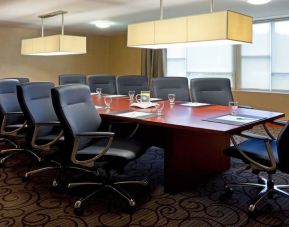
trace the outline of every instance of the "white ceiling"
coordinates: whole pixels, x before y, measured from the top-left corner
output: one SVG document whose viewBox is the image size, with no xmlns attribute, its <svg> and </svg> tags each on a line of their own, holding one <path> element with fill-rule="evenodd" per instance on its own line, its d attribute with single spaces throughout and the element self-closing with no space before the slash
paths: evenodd
<svg viewBox="0 0 289 227">
<path fill-rule="evenodd" d="M 33 27 L 41 29 L 41 21 L 37 16 L 59 10 L 64 10 L 69 12 L 65 16 L 65 29 L 71 31 L 87 33 L 87 32 L 94 33 L 109 34 L 121 31 L 125 31 L 128 23 L 159 19 L 160 14 L 159 9 L 160 0 L 0 0 L 0 25 L 12 26 Z M 229 10 L 237 11 L 254 17 L 254 19 L 289 16 L 289 0 L 275 0 L 265 5 L 250 5 L 244 0 L 214 0 L 214 11 Z M 202 13 L 206 13 L 210 11 L 210 0 L 163 0 L 164 8 L 164 18 L 169 18 L 179 16 L 184 16 Z M 116 25 L 106 30 L 101 30 L 88 23 L 95 20 L 109 20 L 115 22 Z M 46 28 L 60 27 L 61 21 L 61 17 L 53 17 L 45 20 Z"/>
</svg>

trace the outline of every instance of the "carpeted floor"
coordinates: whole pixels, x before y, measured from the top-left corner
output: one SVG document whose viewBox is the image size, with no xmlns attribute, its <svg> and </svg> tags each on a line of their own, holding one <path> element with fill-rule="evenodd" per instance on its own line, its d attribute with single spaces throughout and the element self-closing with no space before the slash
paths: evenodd
<svg viewBox="0 0 289 227">
<path fill-rule="evenodd" d="M 53 174 L 42 174 L 34 177 L 28 182 L 23 183 L 21 177 L 29 168 L 33 168 L 33 161 L 27 156 L 20 154 L 7 162 L 5 168 L 0 169 L 0 226 L 80 226 L 198 226 L 289 226 L 289 199 L 276 195 L 274 199 L 263 203 L 257 208 L 256 215 L 250 218 L 247 214 L 247 207 L 251 198 L 255 197 L 256 191 L 239 189 L 234 192 L 232 198 L 224 198 L 223 182 L 241 181 L 245 182 L 255 180 L 255 176 L 249 171 L 239 172 L 244 168 L 244 164 L 237 160 L 232 160 L 232 168 L 220 175 L 207 180 L 205 183 L 199 184 L 190 192 L 185 192 L 174 195 L 170 195 L 163 192 L 163 151 L 150 149 L 143 157 L 127 166 L 126 172 L 131 176 L 139 178 L 145 177 L 150 181 L 151 191 L 145 191 L 142 187 L 127 189 L 133 191 L 137 200 L 137 207 L 132 214 L 124 211 L 125 202 L 113 193 L 105 192 L 99 194 L 85 205 L 85 212 L 83 217 L 74 216 L 73 205 L 79 194 L 88 192 L 89 188 L 85 192 L 76 190 L 61 192 L 56 192 L 49 190 Z M 276 183 L 289 184 L 289 176 L 278 172 L 274 178 Z"/>
</svg>

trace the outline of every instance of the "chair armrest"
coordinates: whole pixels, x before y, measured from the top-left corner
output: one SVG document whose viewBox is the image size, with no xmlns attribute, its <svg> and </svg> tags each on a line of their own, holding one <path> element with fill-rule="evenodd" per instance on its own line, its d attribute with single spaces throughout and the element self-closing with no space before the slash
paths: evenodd
<svg viewBox="0 0 289 227">
<path fill-rule="evenodd" d="M 73 149 L 71 155 L 71 161 L 76 164 L 84 166 L 93 167 L 94 167 L 94 162 L 98 159 L 102 157 L 109 149 L 112 143 L 113 139 L 114 133 L 110 132 L 84 132 L 76 135 L 73 146 Z M 98 154 L 91 158 L 86 160 L 79 160 L 77 159 L 78 149 L 80 142 L 80 137 L 93 137 L 97 138 L 102 137 L 108 137 L 109 139 L 107 143 L 105 148 Z"/>
<path fill-rule="evenodd" d="M 237 135 L 247 138 L 252 139 L 267 140 L 269 141 L 270 139 L 269 137 L 262 135 L 248 132 L 244 131 L 246 132 L 242 132 L 239 134 Z"/>
<path fill-rule="evenodd" d="M 23 112 L 19 111 L 20 112 L 7 112 L 6 115 L 23 115 Z"/>
<path fill-rule="evenodd" d="M 83 132 L 75 135 L 78 137 L 113 137 L 115 133 L 111 132 Z"/>
<path fill-rule="evenodd" d="M 21 112 L 6 112 L 8 113 L 4 114 L 1 124 L 1 128 L 0 130 L 1 134 L 5 135 L 16 136 L 18 132 L 24 128 L 26 126 L 27 122 L 23 122 L 21 126 L 12 131 L 6 131 L 5 128 L 7 125 L 6 126 L 7 120 L 9 115 L 18 115 L 22 116 L 24 114 Z"/>
<path fill-rule="evenodd" d="M 282 126 L 285 126 L 287 123 L 287 121 L 283 120 L 275 120 L 271 122 L 270 123 Z"/>
<path fill-rule="evenodd" d="M 35 125 L 40 126 L 61 126 L 61 123 L 58 121 L 53 121 L 49 122 L 40 122 L 35 124 Z"/>
<path fill-rule="evenodd" d="M 31 144 L 32 147 L 37 149 L 46 150 L 44 151 L 50 150 L 50 146 L 54 144 L 61 138 L 63 134 L 63 130 L 61 130 L 57 136 L 52 140 L 48 142 L 45 144 L 38 145 L 37 142 L 37 140 L 38 132 L 41 126 L 61 126 L 60 122 L 56 121 L 52 121 L 50 122 L 39 122 L 35 124 L 35 126 L 32 137 Z"/>
</svg>

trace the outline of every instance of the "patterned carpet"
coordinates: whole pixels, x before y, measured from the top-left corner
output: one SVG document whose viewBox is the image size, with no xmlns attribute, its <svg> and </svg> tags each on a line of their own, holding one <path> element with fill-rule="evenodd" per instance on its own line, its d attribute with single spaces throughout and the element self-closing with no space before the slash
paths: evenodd
<svg viewBox="0 0 289 227">
<path fill-rule="evenodd" d="M 75 189 L 72 191 L 56 192 L 49 190 L 53 174 L 42 174 L 34 177 L 28 182 L 23 183 L 21 177 L 28 169 L 33 168 L 33 161 L 24 154 L 20 154 L 7 162 L 5 168 L 0 169 L 0 226 L 80 226 L 207 226 L 289 226 L 289 199 L 277 195 L 271 200 L 258 206 L 256 215 L 251 217 L 247 216 L 247 207 L 250 201 L 255 195 L 257 191 L 240 189 L 234 191 L 232 198 L 225 198 L 223 188 L 224 182 L 241 181 L 245 182 L 255 180 L 255 176 L 249 171 L 240 172 L 245 166 L 237 160 L 232 160 L 232 168 L 219 176 L 209 179 L 205 183 L 199 184 L 190 192 L 185 192 L 174 195 L 170 195 L 163 192 L 163 151 L 151 149 L 138 160 L 127 166 L 126 172 L 131 176 L 148 179 L 151 186 L 150 193 L 141 187 L 127 189 L 134 192 L 137 200 L 137 207 L 133 213 L 124 212 L 125 202 L 114 193 L 106 192 L 99 194 L 86 204 L 84 216 L 80 217 L 73 215 L 73 205 L 79 194 L 88 192 L 79 191 Z M 289 184 L 288 176 L 279 172 L 274 178 L 276 183 Z"/>
</svg>

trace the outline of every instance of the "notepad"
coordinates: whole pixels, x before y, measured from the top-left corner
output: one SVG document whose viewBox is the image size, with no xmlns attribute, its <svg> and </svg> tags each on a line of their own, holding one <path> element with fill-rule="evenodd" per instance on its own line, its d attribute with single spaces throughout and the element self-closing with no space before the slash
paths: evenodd
<svg viewBox="0 0 289 227">
<path fill-rule="evenodd" d="M 98 109 L 105 108 L 103 106 L 99 106 L 95 105 L 95 108 Z"/>
<path fill-rule="evenodd" d="M 119 97 L 127 97 L 127 95 L 103 95 L 106 97 L 116 98 Z"/>
<path fill-rule="evenodd" d="M 179 104 L 183 106 L 194 107 L 206 106 L 211 105 L 206 103 L 192 102 L 187 102 L 185 103 Z"/>
<path fill-rule="evenodd" d="M 116 116 L 126 117 L 133 118 L 145 117 L 153 114 L 149 113 L 148 113 L 136 111 L 131 111 L 133 112 L 128 112 L 124 113 L 116 114 Z"/>
<path fill-rule="evenodd" d="M 150 98 L 150 102 L 161 101 L 163 99 L 159 98 Z"/>
<path fill-rule="evenodd" d="M 230 115 L 226 115 L 224 116 L 218 117 L 215 119 L 222 120 L 231 121 L 243 123 L 248 123 L 253 122 L 257 120 L 256 118 L 241 116 Z"/>
</svg>

